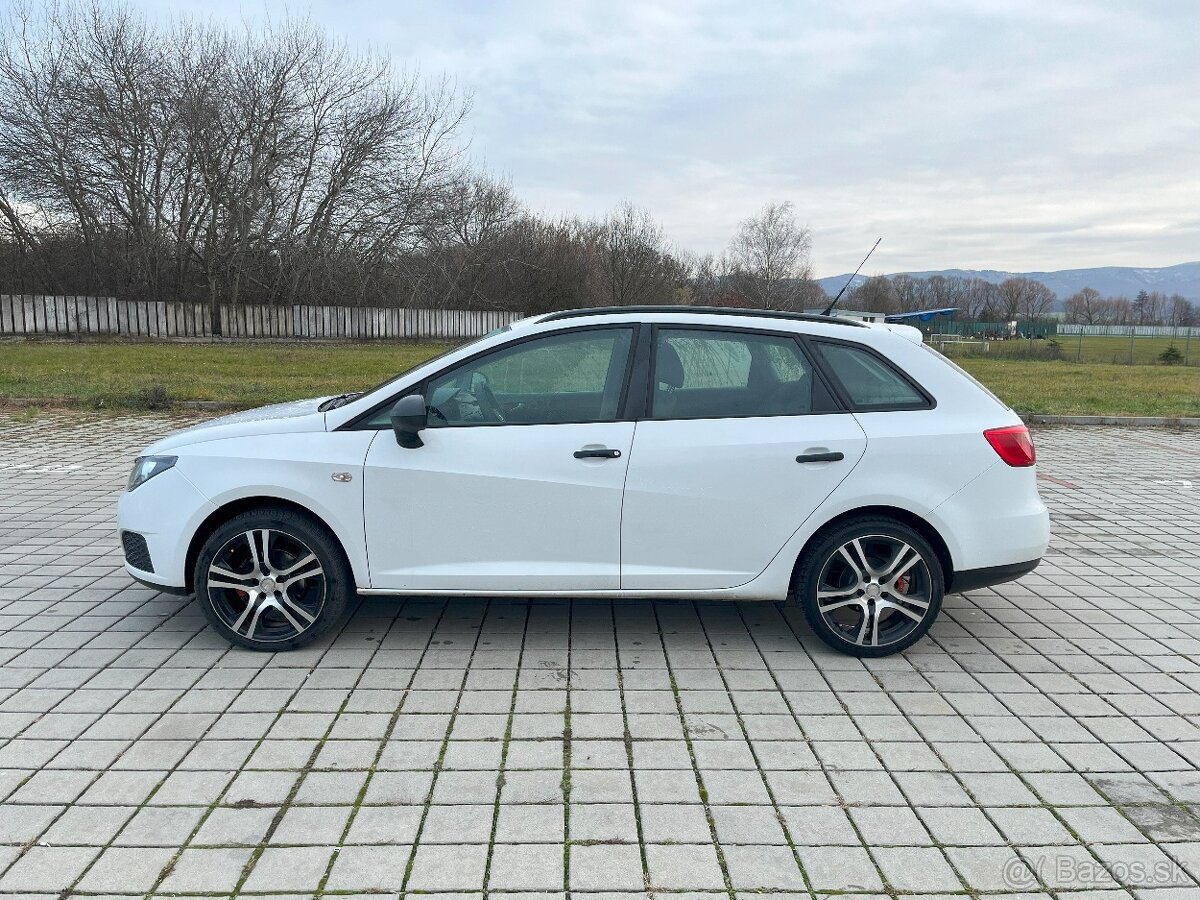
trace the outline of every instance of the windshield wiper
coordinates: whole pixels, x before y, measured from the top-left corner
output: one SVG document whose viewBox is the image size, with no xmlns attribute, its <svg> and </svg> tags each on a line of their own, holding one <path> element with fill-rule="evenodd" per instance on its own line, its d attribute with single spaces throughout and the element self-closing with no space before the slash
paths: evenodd
<svg viewBox="0 0 1200 900">
<path fill-rule="evenodd" d="M 351 401 L 353 399 L 361 395 L 362 392 L 349 392 L 329 399 L 323 402 L 318 408 L 319 411 L 323 412 L 340 407 Z"/>
</svg>

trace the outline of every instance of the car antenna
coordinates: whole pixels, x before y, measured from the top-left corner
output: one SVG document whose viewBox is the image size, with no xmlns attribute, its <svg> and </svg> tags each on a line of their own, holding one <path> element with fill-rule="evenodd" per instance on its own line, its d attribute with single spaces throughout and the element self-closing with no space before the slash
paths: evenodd
<svg viewBox="0 0 1200 900">
<path fill-rule="evenodd" d="M 821 314 L 823 316 L 830 316 L 839 299 L 852 282 L 882 240 L 880 237 L 854 272 L 848 279 L 846 283 Z"/>
</svg>

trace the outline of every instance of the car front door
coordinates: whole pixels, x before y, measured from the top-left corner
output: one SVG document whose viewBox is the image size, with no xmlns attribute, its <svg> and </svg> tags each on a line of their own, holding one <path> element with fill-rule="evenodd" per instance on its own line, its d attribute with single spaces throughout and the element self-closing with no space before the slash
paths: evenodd
<svg viewBox="0 0 1200 900">
<path fill-rule="evenodd" d="M 654 327 L 651 382 L 644 418 L 639 420 L 627 476 L 622 523 L 622 589 L 724 589 L 744 584 L 762 572 L 795 531 L 851 471 L 865 452 L 865 435 L 851 414 L 839 410 L 831 393 L 794 335 L 721 328 L 663 326 Z"/>
<path fill-rule="evenodd" d="M 622 490 L 633 437 L 634 423 L 621 420 L 634 333 L 632 327 L 595 327 L 545 334 L 504 346 L 435 375 L 421 385 L 428 411 L 428 426 L 421 434 L 423 446 L 410 449 L 398 446 L 391 431 L 383 429 L 387 409 L 374 422 L 381 428 L 366 457 L 364 513 L 372 588 L 385 590 L 481 592 L 500 591 L 609 590 L 619 587 L 620 525 Z"/>
</svg>

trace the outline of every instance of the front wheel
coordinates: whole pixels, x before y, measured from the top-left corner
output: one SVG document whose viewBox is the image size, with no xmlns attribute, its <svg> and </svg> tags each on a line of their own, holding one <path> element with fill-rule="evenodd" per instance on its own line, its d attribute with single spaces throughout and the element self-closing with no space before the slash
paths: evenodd
<svg viewBox="0 0 1200 900">
<path fill-rule="evenodd" d="M 812 629 L 826 644 L 842 652 L 859 657 L 884 657 L 908 648 L 925 635 L 940 611 L 944 590 L 944 575 L 939 559 L 931 546 L 915 529 L 890 518 L 872 517 L 852 520 L 824 534 L 808 550 L 795 578 L 795 595 Z"/>
<path fill-rule="evenodd" d="M 327 529 L 303 514 L 284 508 L 266 508 L 238 514 L 213 532 L 202 547 L 194 573 L 195 596 L 210 624 L 232 642 L 254 650 L 277 651 L 304 646 L 343 621 L 349 612 L 354 594 L 352 575 L 340 547 Z"/>
</svg>

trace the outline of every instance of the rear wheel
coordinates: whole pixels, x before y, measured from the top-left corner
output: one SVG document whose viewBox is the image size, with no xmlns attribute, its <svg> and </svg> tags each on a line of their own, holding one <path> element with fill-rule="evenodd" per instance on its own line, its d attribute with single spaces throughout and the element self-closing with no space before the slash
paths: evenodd
<svg viewBox="0 0 1200 900">
<path fill-rule="evenodd" d="M 820 536 L 808 550 L 795 578 L 795 594 L 812 629 L 825 643 L 842 652 L 859 657 L 879 657 L 902 651 L 924 637 L 941 609 L 945 580 L 939 558 L 929 543 L 914 528 L 892 519 L 880 517 L 863 518 L 848 521 Z"/>
<path fill-rule="evenodd" d="M 213 532 L 202 547 L 194 573 L 195 595 L 208 621 L 231 642 L 256 650 L 274 651 L 291 649 L 306 645 L 342 622 L 349 612 L 354 595 L 352 575 L 340 547 L 326 528 L 303 514 L 284 508 L 265 508 L 239 514 Z"/>
</svg>

